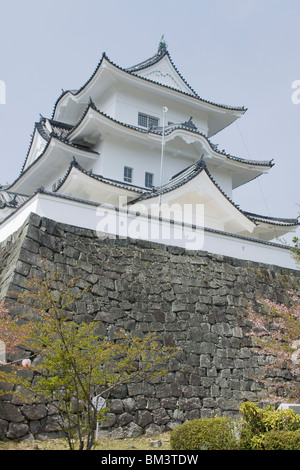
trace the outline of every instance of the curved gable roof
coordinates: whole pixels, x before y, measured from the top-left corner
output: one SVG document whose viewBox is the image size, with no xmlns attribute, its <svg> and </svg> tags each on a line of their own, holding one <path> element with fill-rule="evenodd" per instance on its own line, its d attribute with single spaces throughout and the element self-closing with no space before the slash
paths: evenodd
<svg viewBox="0 0 300 470">
<path fill-rule="evenodd" d="M 192 95 L 193 97 L 198 97 L 197 93 L 192 88 L 180 73 L 176 67 L 166 47 L 161 47 L 154 56 L 134 66 L 124 69 L 128 72 L 146 79 L 157 82 L 165 86 L 169 86 Z M 161 65 L 161 68 L 156 66 Z"/>
<path fill-rule="evenodd" d="M 132 75 L 146 82 L 155 84 L 198 100 L 203 103 L 215 107 L 219 109 L 237 111 L 235 112 L 245 113 L 247 109 L 244 107 L 231 106 L 217 103 L 201 98 L 182 76 L 174 64 L 168 51 L 166 48 L 162 48 L 152 57 L 134 66 L 127 68 L 121 67 L 109 59 L 105 52 L 103 54 L 96 68 L 90 78 L 77 90 L 71 90 L 63 91 L 62 93 L 55 103 L 52 115 L 52 119 L 54 120 L 60 103 L 67 95 L 77 97 L 84 91 L 86 91 L 88 87 L 101 71 L 105 62 L 117 70 L 127 74 Z M 175 87 L 165 82 L 163 83 L 152 78 L 143 76 L 144 72 L 165 59 L 167 60 L 174 73 L 178 78 L 182 87 Z"/>
</svg>

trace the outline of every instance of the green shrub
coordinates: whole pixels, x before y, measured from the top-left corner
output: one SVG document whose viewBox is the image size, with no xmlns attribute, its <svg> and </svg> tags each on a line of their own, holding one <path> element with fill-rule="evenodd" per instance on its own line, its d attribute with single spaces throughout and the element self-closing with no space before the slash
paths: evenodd
<svg viewBox="0 0 300 470">
<path fill-rule="evenodd" d="M 300 416 L 296 414 L 293 410 L 277 410 L 271 405 L 261 408 L 257 405 L 250 402 L 245 402 L 239 407 L 243 418 L 240 430 L 240 448 L 244 450 L 252 450 L 265 449 L 270 446 L 275 444 L 276 438 L 274 437 L 278 432 L 278 436 L 282 434 L 282 441 L 278 440 L 278 446 L 291 445 L 297 445 L 297 433 L 300 432 Z M 292 434 L 296 431 L 296 437 Z M 293 444 L 289 444 L 289 442 L 293 442 Z"/>
<path fill-rule="evenodd" d="M 255 435 L 251 427 L 248 423 L 243 422 L 241 425 L 239 432 L 239 446 L 241 450 L 251 450 L 255 449 L 255 443 L 253 439 Z"/>
<path fill-rule="evenodd" d="M 215 417 L 213 418 L 202 418 L 189 421 L 181 425 L 171 432 L 170 442 L 172 450 L 234 450 L 238 448 L 238 443 L 235 431 L 235 427 L 233 422 L 230 418 L 220 417 Z"/>
<path fill-rule="evenodd" d="M 271 430 L 287 430 L 292 431 L 300 429 L 300 416 L 290 409 L 286 410 L 277 410 L 271 405 L 269 405 L 264 408 L 259 408 L 259 406 L 251 402 L 244 402 L 240 407 L 240 412 L 245 422 L 248 423 L 254 434 L 258 434 L 270 431 Z"/>
<path fill-rule="evenodd" d="M 171 432 L 170 441 L 172 450 L 280 450 L 300 450 L 300 415 L 298 415 L 292 410 L 277 410 L 271 405 L 264 408 L 259 408 L 259 406 L 250 402 L 246 402 L 241 405 L 240 410 L 243 419 L 239 422 L 235 422 L 229 418 L 220 417 L 196 419 L 183 424 Z"/>
<path fill-rule="evenodd" d="M 264 433 L 261 437 L 261 445 L 260 449 L 265 450 L 300 450 L 300 430 L 294 431 L 273 431 L 275 430 Z"/>
</svg>

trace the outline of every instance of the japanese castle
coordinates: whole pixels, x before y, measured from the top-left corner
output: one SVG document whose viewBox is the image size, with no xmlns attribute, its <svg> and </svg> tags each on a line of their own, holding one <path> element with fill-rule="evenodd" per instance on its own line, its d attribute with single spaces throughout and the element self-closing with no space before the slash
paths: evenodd
<svg viewBox="0 0 300 470">
<path fill-rule="evenodd" d="M 274 218 L 244 211 L 234 202 L 233 195 L 235 189 L 268 172 L 273 167 L 273 161 L 247 160 L 218 149 L 209 139 L 244 115 L 247 109 L 219 104 L 201 98 L 181 74 L 173 62 L 163 37 L 154 56 L 134 66 L 123 68 L 115 64 L 104 53 L 93 74 L 80 89 L 64 91 L 55 103 L 52 117 L 42 117 L 35 124 L 28 152 L 19 176 L 14 182 L 0 190 L 0 243 L 22 226 L 32 212 L 58 222 L 94 230 L 102 237 L 131 237 L 197 250 L 297 269 L 288 249 L 277 238 L 297 229 L 299 219 Z"/>
</svg>

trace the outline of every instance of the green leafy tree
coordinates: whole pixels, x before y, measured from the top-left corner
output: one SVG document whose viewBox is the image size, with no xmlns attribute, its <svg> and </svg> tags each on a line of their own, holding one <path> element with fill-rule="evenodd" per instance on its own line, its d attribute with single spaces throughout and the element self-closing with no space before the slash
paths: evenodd
<svg viewBox="0 0 300 470">
<path fill-rule="evenodd" d="M 22 347 L 31 352 L 32 362 L 31 368 L 34 373 L 34 378 L 24 378 L 15 367 L 9 372 L 0 372 L 0 380 L 12 383 L 32 392 L 34 400 L 41 398 L 50 402 L 56 407 L 61 419 L 61 427 L 67 438 L 70 449 L 89 450 L 94 447 L 97 422 L 105 418 L 106 409 L 98 409 L 95 399 L 100 394 L 107 399 L 115 387 L 121 384 L 138 382 L 144 380 L 153 380 L 164 375 L 167 371 L 166 366 L 170 358 L 176 353 L 174 348 L 164 347 L 158 337 L 152 333 L 143 336 L 134 336 L 123 331 L 115 333 L 113 339 L 102 337 L 97 332 L 98 322 L 76 323 L 73 319 L 72 309 L 76 301 L 85 292 L 76 287 L 77 279 L 73 278 L 66 285 L 60 272 L 50 273 L 46 272 L 42 280 L 39 276 L 32 277 L 28 283 L 27 290 L 19 296 L 19 301 L 23 304 L 34 308 L 30 322 L 30 333 Z"/>
</svg>

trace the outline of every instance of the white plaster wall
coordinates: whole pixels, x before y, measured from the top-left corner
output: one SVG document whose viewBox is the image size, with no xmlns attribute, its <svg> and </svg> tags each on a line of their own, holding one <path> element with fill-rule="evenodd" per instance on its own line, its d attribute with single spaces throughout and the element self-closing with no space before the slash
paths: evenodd
<svg viewBox="0 0 300 470">
<path fill-rule="evenodd" d="M 113 118 L 115 118 L 116 114 L 116 109 L 117 95 L 115 91 L 116 90 L 111 90 L 107 93 L 103 94 L 99 100 L 95 103 L 97 108 L 102 112 Z"/>
<path fill-rule="evenodd" d="M 124 85 L 117 90 L 112 88 L 107 94 L 102 95 L 100 100 L 95 104 L 100 110 L 114 119 L 138 127 L 138 112 L 159 118 L 159 125 L 162 125 L 163 117 L 162 106 L 168 106 L 168 112 L 164 114 L 166 126 L 169 122 L 176 123 L 187 122 L 192 115 L 195 124 L 202 133 L 207 134 L 208 122 L 207 114 L 183 104 L 181 100 L 169 99 L 164 99 L 156 94 L 146 93 L 139 89 L 133 89 Z M 148 148 L 131 141 L 130 137 L 122 138 L 118 135 L 110 136 L 106 135 L 96 149 L 100 153 L 101 157 L 93 167 L 94 172 L 109 178 L 123 181 L 124 165 L 133 168 L 133 179 L 132 184 L 144 187 L 145 181 L 145 171 L 154 174 L 154 186 L 158 186 L 160 182 L 160 170 L 161 148 L 159 142 L 153 143 L 149 140 Z M 169 181 L 173 176 L 201 158 L 200 146 L 197 151 L 192 144 L 188 145 L 179 136 L 165 143 L 163 171 L 163 183 Z M 230 198 L 232 194 L 232 182 L 231 175 L 221 170 L 210 169 L 217 182 Z"/>
<path fill-rule="evenodd" d="M 183 229 L 181 224 L 171 224 L 167 221 L 160 222 L 158 219 L 138 216 L 133 212 L 121 211 L 116 212 L 112 207 L 98 204 L 88 204 L 78 201 L 60 198 L 45 194 L 37 194 L 22 207 L 0 225 L 0 243 L 20 228 L 31 212 L 47 217 L 58 222 L 91 229 L 96 231 L 100 237 L 103 232 L 113 237 L 117 234 L 121 236 L 154 241 L 160 243 L 183 247 L 190 250 L 202 250 L 241 259 L 276 265 L 293 269 L 299 269 L 287 248 L 257 241 L 250 239 L 231 236 L 224 233 L 205 231 L 198 227 L 194 228 L 187 226 Z"/>
<path fill-rule="evenodd" d="M 132 184 L 143 187 L 145 183 L 145 171 L 154 174 L 154 186 L 160 186 L 161 156 L 161 146 L 159 142 L 155 143 L 149 142 L 147 146 L 143 143 L 134 142 L 119 136 L 107 136 L 96 149 L 101 155 L 93 167 L 93 172 L 115 180 L 123 181 L 124 165 L 133 168 L 133 179 Z M 166 184 L 172 177 L 192 164 L 201 156 L 196 153 L 191 151 L 188 157 L 180 148 L 177 156 L 175 153 L 176 147 L 176 143 L 172 142 L 167 142 L 164 148 L 163 161 L 163 174 L 162 182 Z M 208 164 L 208 168 L 211 172 L 213 177 L 228 197 L 232 197 L 232 179 L 229 171 L 221 168 L 217 168 Z"/>
<path fill-rule="evenodd" d="M 232 198 L 232 176 L 229 170 L 222 168 L 218 168 L 214 165 L 210 165 L 209 161 L 208 160 L 207 167 L 212 176 L 216 182 L 218 184 L 228 197 Z"/>
<path fill-rule="evenodd" d="M 115 118 L 120 121 L 126 123 L 136 126 L 138 125 L 138 113 L 141 112 L 157 118 L 160 120 L 158 125 L 162 125 L 163 107 L 167 107 L 168 111 L 165 115 L 165 123 L 171 122 L 176 124 L 188 121 L 193 116 L 193 121 L 198 128 L 199 131 L 207 135 L 208 125 L 208 116 L 199 110 L 174 99 L 164 98 L 158 95 L 153 92 L 145 93 L 138 89 L 127 88 L 123 87 L 123 89 L 117 91 L 117 99 L 115 113 Z"/>
<path fill-rule="evenodd" d="M 123 140 L 119 137 L 108 136 L 97 149 L 101 155 L 93 167 L 93 172 L 118 181 L 123 181 L 124 169 L 124 165 L 133 169 L 133 179 L 132 184 L 143 187 L 145 183 L 145 171 L 154 174 L 154 186 L 160 186 L 161 150 L 160 144 L 155 144 L 153 148 L 135 142 L 131 142 Z M 191 164 L 193 160 L 181 156 L 175 158 L 165 150 L 163 160 L 163 184 L 176 174 Z"/>
</svg>

